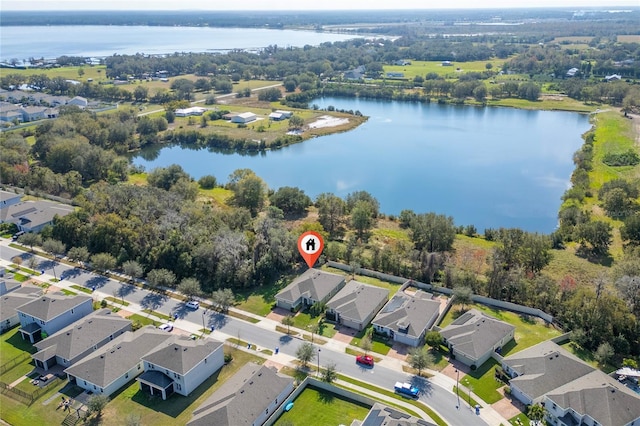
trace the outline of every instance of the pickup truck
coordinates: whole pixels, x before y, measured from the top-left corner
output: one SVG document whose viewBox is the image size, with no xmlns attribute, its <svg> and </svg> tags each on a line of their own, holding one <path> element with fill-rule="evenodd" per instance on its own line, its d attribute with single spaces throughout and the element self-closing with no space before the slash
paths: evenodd
<svg viewBox="0 0 640 426">
<path fill-rule="evenodd" d="M 419 389 L 415 387 L 408 383 L 396 382 L 394 388 L 395 391 L 402 394 L 412 397 L 417 397 L 419 392 Z"/>
</svg>

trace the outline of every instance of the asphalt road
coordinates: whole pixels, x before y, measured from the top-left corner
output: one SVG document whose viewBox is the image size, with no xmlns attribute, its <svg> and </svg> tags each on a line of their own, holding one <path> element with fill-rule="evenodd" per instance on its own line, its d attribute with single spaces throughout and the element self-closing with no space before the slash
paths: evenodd
<svg viewBox="0 0 640 426">
<path fill-rule="evenodd" d="M 84 270 L 37 256 L 38 262 L 38 270 L 73 283 L 141 306 L 191 323 L 198 326 L 214 327 L 217 331 L 261 347 L 273 350 L 278 346 L 281 353 L 295 358 L 297 350 L 304 340 L 261 327 L 249 322 L 225 315 L 207 311 L 201 308 L 196 311 L 186 307 L 184 302 L 173 299 L 167 296 L 124 283 Z M 465 404 L 458 408 L 458 398 L 451 392 L 427 379 L 420 378 L 379 365 L 372 368 L 356 365 L 354 356 L 333 350 L 325 345 L 319 348 L 320 365 L 324 366 L 331 362 L 336 365 L 336 370 L 347 376 L 391 390 L 397 381 L 409 382 L 420 389 L 419 399 L 437 411 L 449 425 L 483 426 L 488 424 Z M 26 266 L 29 257 L 34 255 L 7 246 L 7 242 L 3 241 L 0 247 L 0 259 L 11 260 L 14 256 L 21 255 Z M 317 356 L 312 363 L 319 361 Z"/>
</svg>

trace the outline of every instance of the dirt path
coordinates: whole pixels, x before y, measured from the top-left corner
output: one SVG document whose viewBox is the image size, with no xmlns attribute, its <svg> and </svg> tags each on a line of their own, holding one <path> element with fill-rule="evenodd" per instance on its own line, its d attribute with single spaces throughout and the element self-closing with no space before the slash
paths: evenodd
<svg viewBox="0 0 640 426">
<path fill-rule="evenodd" d="M 636 145 L 640 146 L 640 115 L 636 114 L 629 114 L 630 119 L 634 122 L 633 123 L 632 127 L 634 132 Z"/>
</svg>

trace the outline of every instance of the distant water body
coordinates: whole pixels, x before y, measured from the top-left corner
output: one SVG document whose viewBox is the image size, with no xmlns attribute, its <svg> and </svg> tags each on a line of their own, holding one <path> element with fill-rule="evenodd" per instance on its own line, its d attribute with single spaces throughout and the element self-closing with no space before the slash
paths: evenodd
<svg viewBox="0 0 640 426">
<path fill-rule="evenodd" d="M 316 46 L 326 42 L 342 41 L 354 38 L 353 35 L 326 33 L 306 31 L 240 28 L 176 27 L 141 26 L 12 26 L 0 27 L 0 62 L 7 62 L 12 60 L 25 61 L 31 58 L 56 58 L 60 56 L 106 57 L 106 56 L 142 53 L 147 54 L 169 54 L 177 52 L 217 52 L 235 49 L 258 49 L 273 45 L 281 47 L 302 47 L 306 45 Z"/>
<path fill-rule="evenodd" d="M 358 110 L 369 117 L 368 121 L 352 131 L 320 137 L 277 150 L 255 155 L 228 154 L 206 149 L 194 150 L 176 146 L 154 147 L 142 151 L 132 162 L 149 170 L 178 163 L 195 179 L 211 173 L 223 184 L 235 169 L 250 168 L 273 189 L 285 186 L 297 186 L 312 198 L 323 192 L 331 192 L 342 197 L 354 191 L 365 190 L 377 198 L 382 212 L 397 215 L 404 209 L 411 209 L 418 213 L 433 212 L 452 216 L 458 225 L 474 224 L 481 233 L 485 228 L 518 227 L 530 231 L 549 233 L 555 229 L 562 194 L 570 185 L 569 178 L 573 169 L 572 155 L 583 143 L 581 135 L 590 128 L 588 116 L 569 112 L 533 111 L 505 108 L 487 108 L 358 99 L 324 98 L 311 101 L 323 109 L 331 105 L 341 109 Z"/>
</svg>

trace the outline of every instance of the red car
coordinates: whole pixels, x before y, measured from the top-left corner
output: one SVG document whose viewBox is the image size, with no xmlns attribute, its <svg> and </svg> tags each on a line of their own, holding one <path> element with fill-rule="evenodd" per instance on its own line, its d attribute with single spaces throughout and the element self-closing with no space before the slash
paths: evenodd
<svg viewBox="0 0 640 426">
<path fill-rule="evenodd" d="M 367 355 L 360 355 L 356 357 L 356 362 L 365 365 L 372 366 L 374 365 L 374 361 L 372 357 Z"/>
</svg>

